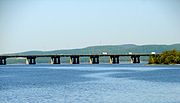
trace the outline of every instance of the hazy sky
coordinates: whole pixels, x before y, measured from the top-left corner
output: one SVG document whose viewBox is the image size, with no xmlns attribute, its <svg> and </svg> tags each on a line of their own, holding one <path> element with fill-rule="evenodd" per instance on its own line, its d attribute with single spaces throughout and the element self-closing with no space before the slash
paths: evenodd
<svg viewBox="0 0 180 103">
<path fill-rule="evenodd" d="M 169 44 L 180 43 L 180 0 L 0 0 L 0 54 L 4 53 L 19 52 L 33 50 L 50 50 L 61 49 L 78 48 L 90 46 L 95 45 L 109 45 L 132 44 Z"/>
</svg>

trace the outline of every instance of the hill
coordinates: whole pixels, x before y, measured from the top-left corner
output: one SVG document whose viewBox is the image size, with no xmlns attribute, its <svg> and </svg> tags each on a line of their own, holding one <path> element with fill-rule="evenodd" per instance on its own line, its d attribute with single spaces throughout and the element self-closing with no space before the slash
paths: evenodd
<svg viewBox="0 0 180 103">
<path fill-rule="evenodd" d="M 135 53 L 149 53 L 153 52 L 160 53 L 167 50 L 171 50 L 173 49 L 180 50 L 180 44 L 164 45 L 138 45 L 130 44 L 127 44 L 123 45 L 112 45 L 96 46 L 92 46 L 84 48 L 78 49 L 61 50 L 47 51 L 30 51 L 18 53 L 15 54 L 22 54 L 26 55 L 37 54 L 101 54 L 103 52 L 108 52 L 108 54 L 126 54 L 130 52 Z"/>
<path fill-rule="evenodd" d="M 171 50 L 173 49 L 180 50 L 180 44 L 166 45 L 138 45 L 130 44 L 127 44 L 123 45 L 112 45 L 96 46 L 92 46 L 84 48 L 78 49 L 61 50 L 47 51 L 30 51 L 18 53 L 15 53 L 15 55 L 28 55 L 49 54 L 101 54 L 103 52 L 107 52 L 109 54 L 126 54 L 130 52 L 135 53 L 149 53 L 153 52 L 160 53 L 164 51 Z M 19 63 L 25 63 L 25 60 L 23 59 L 18 59 L 12 58 L 7 60 L 8 64 L 14 63 L 12 64 Z M 41 58 L 37 58 L 37 62 L 40 63 L 48 63 L 50 62 L 50 58 L 48 57 L 45 57 Z M 108 61 L 108 57 L 103 57 L 102 59 L 101 57 L 101 62 L 107 63 Z M 127 57 L 122 57 L 121 56 L 120 61 L 127 61 L 130 59 Z M 69 58 L 68 58 L 60 60 L 63 63 L 69 63 Z M 81 62 L 88 62 L 89 60 L 89 58 L 81 58 Z M 148 61 L 149 59 L 149 57 L 141 57 L 141 60 L 144 61 Z"/>
</svg>

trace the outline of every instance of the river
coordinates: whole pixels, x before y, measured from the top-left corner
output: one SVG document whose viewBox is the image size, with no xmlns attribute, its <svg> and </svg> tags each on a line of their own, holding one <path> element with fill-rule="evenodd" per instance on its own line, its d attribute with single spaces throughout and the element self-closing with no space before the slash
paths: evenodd
<svg viewBox="0 0 180 103">
<path fill-rule="evenodd" d="M 135 64 L 93 64 L 95 65 L 83 64 L 72 65 L 64 64 L 57 65 L 43 64 L 39 64 L 37 65 L 4 65 L 0 66 L 0 103 L 180 103 L 180 65 L 157 65 Z"/>
</svg>

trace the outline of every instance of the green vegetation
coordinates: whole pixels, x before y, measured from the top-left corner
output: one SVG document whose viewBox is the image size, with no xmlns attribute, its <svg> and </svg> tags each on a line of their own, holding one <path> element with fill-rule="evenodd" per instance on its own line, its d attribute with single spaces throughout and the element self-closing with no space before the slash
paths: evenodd
<svg viewBox="0 0 180 103">
<path fill-rule="evenodd" d="M 149 64 L 180 64 L 180 51 L 177 51 L 176 49 L 172 49 L 174 50 L 166 51 L 162 52 L 162 54 L 154 56 L 151 56 L 149 60 Z"/>
</svg>

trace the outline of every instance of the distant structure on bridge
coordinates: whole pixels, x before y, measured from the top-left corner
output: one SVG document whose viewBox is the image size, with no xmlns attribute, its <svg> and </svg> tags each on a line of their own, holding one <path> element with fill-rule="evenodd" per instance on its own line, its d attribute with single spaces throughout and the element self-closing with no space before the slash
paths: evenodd
<svg viewBox="0 0 180 103">
<path fill-rule="evenodd" d="M 143 56 L 151 56 L 160 55 L 158 54 L 153 53 L 149 54 L 136 54 L 131 53 L 127 54 L 99 54 L 99 55 L 97 54 L 93 55 L 95 54 L 79 55 L 61 55 L 63 54 L 57 55 L 59 54 L 55 55 L 1 55 L 0 58 L 0 65 L 5 65 L 8 63 L 6 62 L 8 58 L 25 58 L 26 60 L 26 64 L 36 64 L 36 58 L 41 57 L 50 57 L 51 59 L 51 64 L 61 64 L 60 58 L 63 57 L 69 57 L 70 59 L 70 64 L 80 64 L 80 58 L 83 57 L 89 57 L 89 63 L 92 64 L 99 64 L 99 57 L 109 57 L 109 63 L 112 64 L 118 64 L 120 63 L 120 59 L 119 58 L 123 56 L 127 56 L 130 57 L 131 61 L 131 63 L 140 63 L 140 57 Z"/>
</svg>

